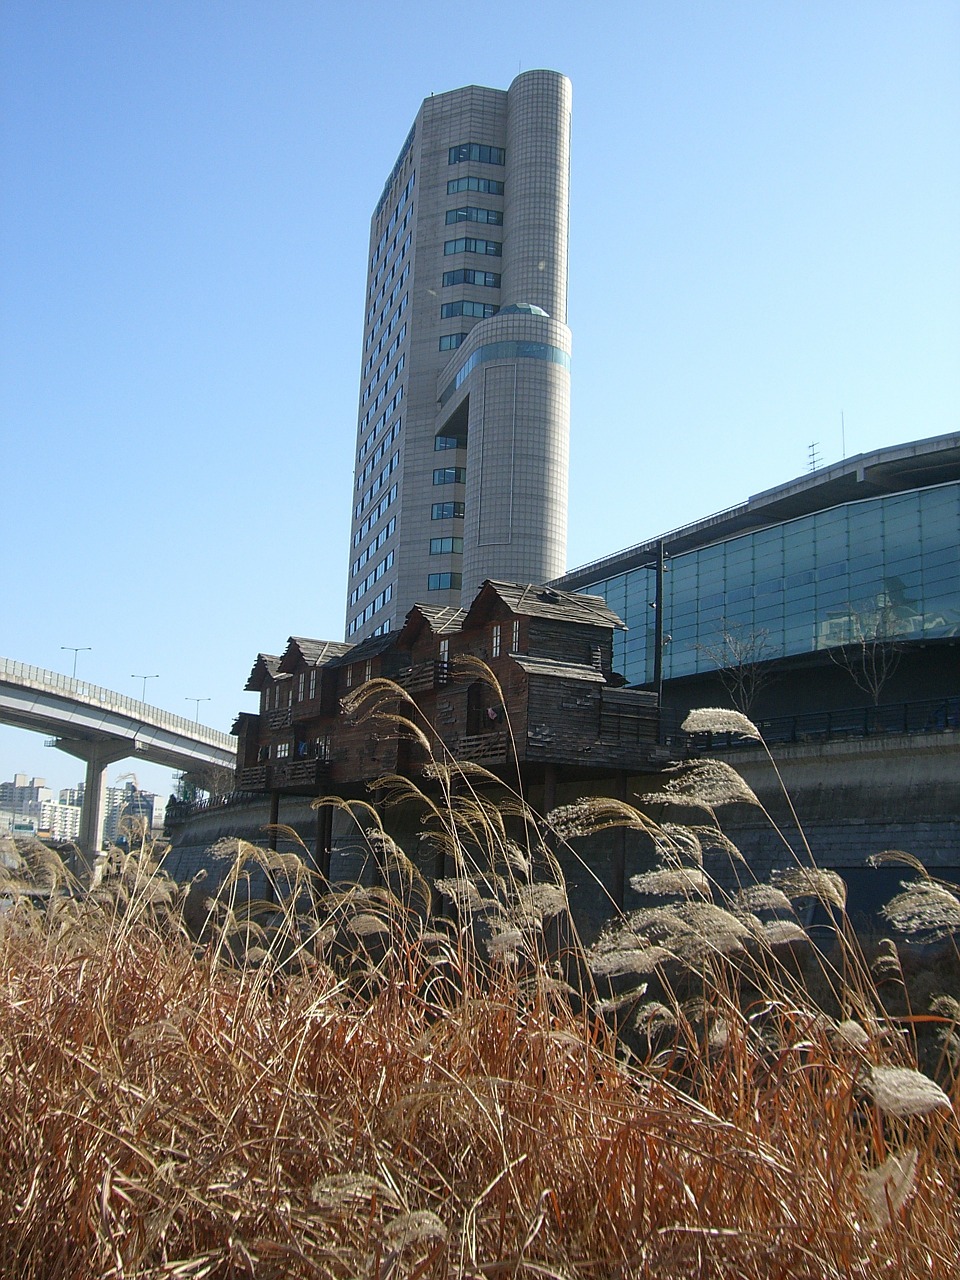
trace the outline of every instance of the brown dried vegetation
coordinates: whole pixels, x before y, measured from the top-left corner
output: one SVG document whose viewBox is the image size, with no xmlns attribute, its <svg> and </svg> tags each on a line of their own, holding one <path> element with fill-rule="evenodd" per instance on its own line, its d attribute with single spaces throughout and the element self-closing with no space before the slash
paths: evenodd
<svg viewBox="0 0 960 1280">
<path fill-rule="evenodd" d="M 446 802 L 422 795 L 425 818 L 456 869 L 435 895 L 368 805 L 353 810 L 382 872 L 380 887 L 330 890 L 301 858 L 240 845 L 199 942 L 182 925 L 182 895 L 147 849 L 102 865 L 93 890 L 66 885 L 61 867 L 36 849 L 7 856 L 0 931 L 0 1151 L 0 1274 L 21 1277 L 183 1277 L 651 1277 L 948 1277 L 960 1253 L 960 1178 L 955 1075 L 945 1050 L 934 1078 L 917 1070 L 917 1013 L 891 1018 L 865 962 L 841 922 L 836 958 L 814 951 L 789 906 L 794 893 L 816 894 L 842 917 L 833 881 L 810 874 L 725 899 L 698 867 L 699 850 L 618 801 L 558 815 L 558 823 L 596 830 L 619 821 L 650 833 L 666 874 L 637 886 L 664 899 L 616 920 L 594 949 L 583 949 L 568 918 L 548 830 L 516 797 L 494 803 L 448 760 L 432 772 L 447 788 Z M 944 1036 L 956 1033 L 959 992 L 941 989 L 925 1017 Z M 250 900 L 251 868 L 272 875 L 279 901 Z M 717 775 L 706 772 L 704 807 L 717 804 Z M 893 982 L 889 945 L 878 957 L 887 984 Z M 407 802 L 421 793 L 408 782 L 393 781 Z M 671 787 L 688 804 L 696 779 Z M 50 898 L 27 892 L 42 882 Z"/>
</svg>

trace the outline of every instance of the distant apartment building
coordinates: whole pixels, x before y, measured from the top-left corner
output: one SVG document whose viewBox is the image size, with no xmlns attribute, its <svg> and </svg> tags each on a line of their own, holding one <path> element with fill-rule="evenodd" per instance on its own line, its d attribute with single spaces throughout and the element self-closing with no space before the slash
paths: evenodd
<svg viewBox="0 0 960 1280">
<path fill-rule="evenodd" d="M 12 780 L 0 783 L 0 832 L 13 832 L 23 834 L 36 834 L 40 827 L 43 807 L 51 804 L 53 795 L 44 778 L 35 777 L 31 778 L 22 773 L 16 773 Z"/>
<path fill-rule="evenodd" d="M 73 805 L 53 802 L 42 806 L 40 817 L 40 831 L 49 835 L 52 839 L 60 841 L 77 841 L 80 835 L 81 813 L 80 807 Z"/>
<path fill-rule="evenodd" d="M 165 802 L 160 796 L 140 790 L 131 780 L 122 787 L 106 787 L 104 799 L 104 841 L 113 842 L 124 832 L 124 825 L 132 820 L 141 822 L 147 831 L 162 827 Z M 83 803 L 84 786 L 81 782 L 74 788 L 65 789 L 60 792 L 61 803 L 79 806 Z"/>
<path fill-rule="evenodd" d="M 25 773 L 16 773 L 12 780 L 0 783 L 0 809 L 9 810 L 18 810 L 26 805 L 53 801 L 53 790 L 47 786 L 44 778 L 34 777 L 29 779 Z"/>
<path fill-rule="evenodd" d="M 122 787 L 106 787 L 104 799 L 104 842 L 113 842 L 123 833 L 125 819 L 140 819 L 148 832 L 162 826 L 166 801 L 160 796 L 140 790 L 131 780 Z M 84 784 L 80 782 L 76 787 L 60 790 L 60 800 L 62 804 L 83 806 Z"/>
<path fill-rule="evenodd" d="M 79 834 L 79 808 L 71 804 L 55 803 L 54 794 L 44 778 L 27 778 L 27 773 L 15 773 L 12 782 L 0 782 L 0 832 L 10 832 L 24 836 L 49 836 L 54 840 L 76 840 Z"/>
<path fill-rule="evenodd" d="M 125 823 L 129 829 L 135 830 L 141 827 L 149 834 L 153 830 L 162 828 L 166 802 L 164 797 L 140 790 L 133 782 L 127 782 L 121 792 L 116 808 L 117 833 L 122 833 Z"/>
<path fill-rule="evenodd" d="M 71 841 L 79 838 L 84 785 L 61 789 L 56 802 L 53 798 L 53 792 L 43 778 L 29 778 L 24 774 L 17 773 L 11 781 L 0 783 L 0 832 L 42 836 L 57 840 Z M 140 790 L 130 781 L 122 787 L 107 787 L 105 791 L 104 841 L 113 842 L 123 832 L 125 819 L 140 819 L 148 832 L 162 826 L 165 803 L 162 797 Z"/>
<path fill-rule="evenodd" d="M 473 85 L 425 99 L 380 196 L 371 219 L 347 595 L 346 638 L 352 643 L 396 629 L 417 601 L 436 607 L 468 607 L 485 579 L 543 583 L 565 568 L 568 470 L 570 334 L 567 324 L 567 260 L 571 113 L 571 83 L 556 71 L 536 70 L 519 75 L 507 91 Z"/>
</svg>

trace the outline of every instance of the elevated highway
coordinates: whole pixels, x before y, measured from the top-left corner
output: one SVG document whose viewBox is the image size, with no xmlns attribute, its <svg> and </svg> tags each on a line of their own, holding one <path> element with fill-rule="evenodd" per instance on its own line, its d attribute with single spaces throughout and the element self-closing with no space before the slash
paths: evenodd
<svg viewBox="0 0 960 1280">
<path fill-rule="evenodd" d="M 50 736 L 53 745 L 85 762 L 84 800 L 79 844 L 88 859 L 99 850 L 102 840 L 104 792 L 107 766 L 130 757 L 182 770 L 212 765 L 234 769 L 236 758 L 236 739 L 231 735 L 104 688 L 0 656 L 0 722 Z"/>
</svg>

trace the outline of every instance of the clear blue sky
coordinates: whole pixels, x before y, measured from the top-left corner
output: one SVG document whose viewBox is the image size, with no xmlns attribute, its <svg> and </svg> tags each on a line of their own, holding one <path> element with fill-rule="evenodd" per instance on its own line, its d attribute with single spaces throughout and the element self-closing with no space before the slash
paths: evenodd
<svg viewBox="0 0 960 1280">
<path fill-rule="evenodd" d="M 506 88 L 518 70 L 547 65 L 569 74 L 574 86 L 570 320 L 574 344 L 569 565 L 573 566 L 731 504 L 805 471 L 813 440 L 826 463 L 841 457 L 841 412 L 848 454 L 957 429 L 960 382 L 960 4 L 955 0 L 674 0 L 596 5 L 522 0 L 461 9 L 455 3 L 310 0 L 3 0 L 2 66 L 0 411 L 4 588 L 0 594 L 0 654 L 70 673 L 75 644 L 81 677 L 136 695 L 147 673 L 150 701 L 183 715 L 203 696 L 202 717 L 222 729 L 253 700 L 241 690 L 258 650 L 280 652 L 289 634 L 342 638 L 368 218 L 423 96 L 474 82 Z M 20 769 L 66 786 L 80 767 L 32 736 L 0 726 L 0 779 Z M 168 772 L 142 768 L 141 783 L 168 790 Z"/>
</svg>

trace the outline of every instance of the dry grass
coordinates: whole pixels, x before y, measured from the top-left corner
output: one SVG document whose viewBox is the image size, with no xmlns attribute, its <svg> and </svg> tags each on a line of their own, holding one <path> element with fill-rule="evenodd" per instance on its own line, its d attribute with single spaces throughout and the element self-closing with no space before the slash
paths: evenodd
<svg viewBox="0 0 960 1280">
<path fill-rule="evenodd" d="M 948 1277 L 960 1255 L 960 1163 L 954 1079 L 945 1056 L 939 1083 L 917 1070 L 913 1022 L 889 1018 L 863 959 L 852 954 L 815 963 L 788 906 L 794 891 L 834 896 L 816 877 L 713 901 L 689 840 L 659 835 L 665 875 L 638 886 L 665 899 L 619 919 L 588 954 L 570 926 L 547 831 L 515 796 L 497 805 L 477 789 L 484 780 L 445 761 L 432 771 L 440 799 L 396 778 L 382 790 L 420 804 L 454 868 L 439 901 L 367 807 L 355 811 L 381 869 L 380 887 L 329 892 L 298 857 L 241 846 L 199 943 L 181 925 L 182 893 L 150 859 L 150 849 L 103 867 L 94 890 L 66 895 L 59 867 L 37 850 L 7 872 L 12 907 L 0 917 L 0 1151 L 0 1274 L 21 1277 L 597 1277 Z M 278 904 L 249 901 L 250 868 L 267 867 L 280 891 Z M 617 819 L 617 804 L 560 816 L 599 829 Z M 936 1028 L 955 1032 L 958 992 L 940 992 Z M 22 892 L 39 879 L 54 891 L 46 908 Z M 716 804 L 718 776 L 702 770 L 707 807 Z M 619 808 L 621 820 L 647 830 L 651 819 Z M 815 977 L 839 1007 L 814 1000 Z M 696 779 L 670 785 L 686 803 Z"/>
</svg>

